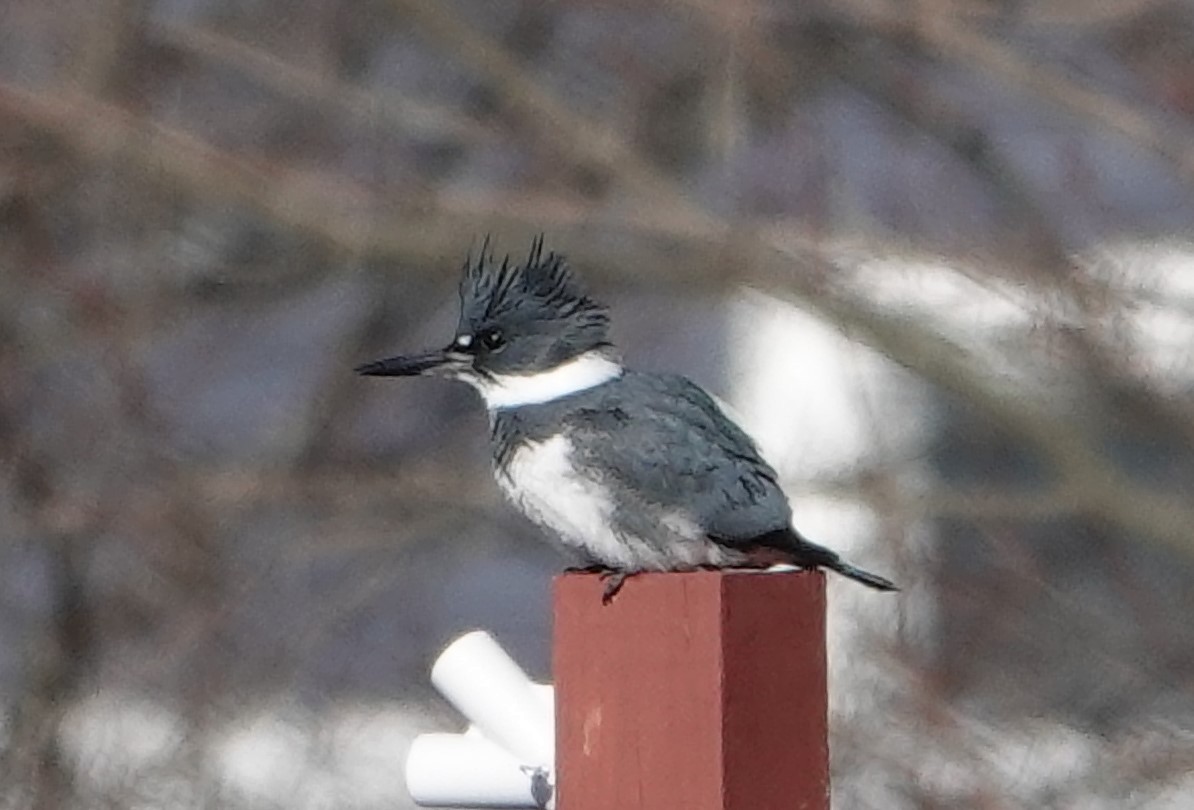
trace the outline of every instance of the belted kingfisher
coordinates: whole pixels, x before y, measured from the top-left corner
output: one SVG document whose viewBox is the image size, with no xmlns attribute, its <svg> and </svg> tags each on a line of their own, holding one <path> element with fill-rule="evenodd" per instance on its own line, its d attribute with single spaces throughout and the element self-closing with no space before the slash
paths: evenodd
<svg viewBox="0 0 1194 810">
<path fill-rule="evenodd" d="M 765 567 L 779 563 L 826 568 L 878 590 L 896 590 L 891 581 L 848 564 L 836 552 L 806 540 L 791 524 L 791 509 L 773 468 L 762 459 L 752 439 L 724 413 L 709 394 L 683 376 L 641 373 L 624 368 L 608 337 L 607 308 L 587 295 L 560 254 L 545 252 L 539 236 L 523 264 L 495 260 L 486 244 L 475 261 L 466 259 L 460 290 L 461 313 L 454 340 L 444 349 L 386 359 L 358 366 L 358 374 L 376 376 L 439 376 L 465 381 L 478 391 L 488 408 L 495 478 L 510 500 L 535 522 L 572 547 L 607 576 L 604 598 L 608 603 L 628 576 L 639 572 L 687 570 L 704 567 Z"/>
</svg>

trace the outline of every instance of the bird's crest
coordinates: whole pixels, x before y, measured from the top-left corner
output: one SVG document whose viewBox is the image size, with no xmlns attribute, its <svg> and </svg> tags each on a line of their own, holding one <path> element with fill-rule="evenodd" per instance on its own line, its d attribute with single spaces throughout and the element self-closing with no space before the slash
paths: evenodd
<svg viewBox="0 0 1194 810">
<path fill-rule="evenodd" d="M 567 326 L 603 340 L 608 326 L 608 314 L 605 306 L 589 297 L 561 255 L 553 252 L 544 252 L 544 241 L 542 234 L 534 239 L 526 260 L 520 264 L 512 263 L 508 255 L 498 262 L 493 255 L 488 236 L 475 260 L 471 256 L 466 260 L 460 290 L 462 321 L 475 326 L 490 324 L 529 324 L 555 321 L 561 328 Z"/>
</svg>

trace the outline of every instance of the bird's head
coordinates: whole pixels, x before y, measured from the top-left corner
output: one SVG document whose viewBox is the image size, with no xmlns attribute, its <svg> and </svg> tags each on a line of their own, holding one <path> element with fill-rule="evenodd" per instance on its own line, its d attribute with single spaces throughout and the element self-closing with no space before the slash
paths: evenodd
<svg viewBox="0 0 1194 810">
<path fill-rule="evenodd" d="M 447 347 L 414 355 L 394 357 L 357 367 L 359 374 L 378 376 L 440 376 L 463 380 L 478 389 L 492 409 L 546 401 L 598 384 L 622 373 L 608 340 L 608 315 L 605 306 L 588 297 L 561 255 L 544 251 L 541 236 L 534 241 L 524 263 L 513 264 L 508 257 L 498 262 L 485 245 L 476 260 L 467 259 L 460 287 L 461 313 L 455 336 Z"/>
</svg>

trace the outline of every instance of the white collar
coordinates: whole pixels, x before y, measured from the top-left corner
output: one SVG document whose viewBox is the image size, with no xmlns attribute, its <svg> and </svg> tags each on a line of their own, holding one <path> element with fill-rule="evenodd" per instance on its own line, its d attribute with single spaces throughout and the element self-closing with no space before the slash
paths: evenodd
<svg viewBox="0 0 1194 810">
<path fill-rule="evenodd" d="M 580 392 L 620 377 L 624 370 L 620 364 L 598 350 L 592 350 L 563 363 L 547 371 L 528 374 L 495 375 L 466 380 L 477 388 L 490 411 L 548 402 Z"/>
</svg>

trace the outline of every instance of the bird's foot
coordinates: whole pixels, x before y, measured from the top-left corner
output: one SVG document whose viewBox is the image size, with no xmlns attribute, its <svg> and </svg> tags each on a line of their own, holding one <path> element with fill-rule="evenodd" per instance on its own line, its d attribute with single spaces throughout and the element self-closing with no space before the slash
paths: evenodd
<svg viewBox="0 0 1194 810">
<path fill-rule="evenodd" d="M 605 584 L 602 595 L 602 605 L 609 605 L 612 601 L 615 595 L 619 592 L 630 573 L 606 570 L 602 574 Z"/>
</svg>

